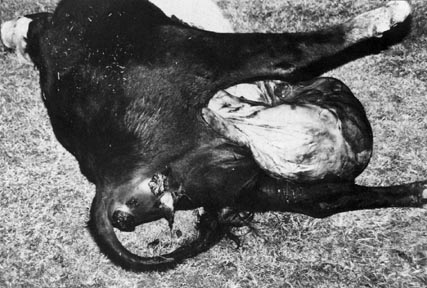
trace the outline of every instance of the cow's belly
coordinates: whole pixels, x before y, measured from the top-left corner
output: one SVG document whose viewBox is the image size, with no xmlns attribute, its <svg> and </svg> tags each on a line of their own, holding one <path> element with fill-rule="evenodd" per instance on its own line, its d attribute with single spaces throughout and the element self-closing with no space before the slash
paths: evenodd
<svg viewBox="0 0 427 288">
<path fill-rule="evenodd" d="M 309 103 L 299 104 L 282 103 L 275 106 L 266 106 L 262 103 L 248 102 L 232 95 L 228 92 L 222 91 L 213 98 L 208 107 L 204 109 L 203 114 L 206 121 L 218 132 L 230 140 L 243 146 L 250 148 L 254 158 L 260 167 L 273 177 L 299 181 L 314 181 L 324 179 L 328 177 L 337 178 L 350 178 L 356 168 L 367 164 L 371 154 L 371 150 L 355 152 L 345 138 L 343 134 L 343 126 L 341 121 L 334 110 Z"/>
</svg>

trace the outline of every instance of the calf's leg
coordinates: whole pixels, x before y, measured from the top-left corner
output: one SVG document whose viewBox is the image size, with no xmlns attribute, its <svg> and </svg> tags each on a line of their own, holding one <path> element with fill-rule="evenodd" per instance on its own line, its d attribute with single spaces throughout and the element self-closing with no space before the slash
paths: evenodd
<svg viewBox="0 0 427 288">
<path fill-rule="evenodd" d="M 353 183 L 330 183 L 308 184 L 297 184 L 265 177 L 264 179 L 260 180 L 258 188 L 252 193 L 242 194 L 242 198 L 235 203 L 242 206 L 240 208 L 247 209 L 251 211 L 272 211 L 294 212 L 320 218 L 327 217 L 338 213 L 357 210 L 397 207 L 404 207 L 427 208 L 427 181 L 416 182 L 393 186 L 381 187 L 370 187 L 357 185 Z"/>
</svg>

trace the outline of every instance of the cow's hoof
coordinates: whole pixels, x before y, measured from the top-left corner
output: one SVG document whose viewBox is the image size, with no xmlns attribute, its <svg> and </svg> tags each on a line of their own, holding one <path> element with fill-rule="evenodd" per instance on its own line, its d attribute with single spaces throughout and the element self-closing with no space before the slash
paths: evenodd
<svg viewBox="0 0 427 288">
<path fill-rule="evenodd" d="M 135 230 L 136 225 L 135 221 L 135 217 L 131 214 L 120 210 L 117 210 L 113 212 L 111 223 L 112 221 L 112 225 L 122 231 L 129 232 L 131 232 Z"/>
<path fill-rule="evenodd" d="M 406 1 L 390 1 L 387 5 L 364 13 L 357 16 L 347 23 L 350 29 L 347 34 L 348 41 L 354 42 L 373 37 L 382 37 L 383 34 L 388 31 L 394 26 L 405 21 L 411 13 L 411 5 Z"/>
<path fill-rule="evenodd" d="M 388 3 L 387 2 L 386 8 L 388 8 L 391 14 L 391 26 L 404 22 L 411 13 L 411 8 L 410 4 L 406 1 L 392 1 Z"/>
</svg>

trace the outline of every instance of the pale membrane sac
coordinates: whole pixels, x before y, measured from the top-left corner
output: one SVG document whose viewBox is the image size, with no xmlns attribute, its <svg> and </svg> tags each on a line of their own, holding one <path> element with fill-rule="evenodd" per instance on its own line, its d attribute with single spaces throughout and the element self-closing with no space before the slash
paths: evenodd
<svg viewBox="0 0 427 288">
<path fill-rule="evenodd" d="M 277 102 L 277 95 L 267 93 L 275 90 L 276 83 L 272 81 L 258 82 L 260 94 L 258 98 L 259 104 L 245 99 L 237 94 L 232 94 L 228 91 L 220 91 L 210 102 L 208 107 L 203 110 L 204 119 L 218 132 L 228 139 L 242 146 L 250 148 L 254 158 L 260 167 L 273 177 L 299 181 L 313 181 L 322 179 L 329 175 L 340 175 L 347 163 L 352 162 L 356 156 L 342 134 L 342 125 L 334 111 L 311 104 L 291 104 L 283 103 L 272 107 L 270 103 Z M 265 86 L 270 86 L 270 89 L 265 89 Z"/>
<path fill-rule="evenodd" d="M 338 175 L 347 161 L 354 156 L 351 151 L 341 132 L 341 122 L 332 111 L 309 104 L 301 105 L 283 104 L 274 94 L 277 85 L 284 85 L 279 81 L 259 81 L 261 82 L 239 84 L 217 93 L 210 101 L 208 107 L 203 110 L 203 117 L 214 129 L 233 142 L 250 148 L 256 162 L 268 173 L 273 177 L 305 181 L 321 179 L 329 174 Z M 149 0 L 170 17 L 174 16 L 184 22 L 199 28 L 220 33 L 230 33 L 235 32 L 231 24 L 222 13 L 220 9 L 213 1 L 189 0 L 176 1 L 172 0 Z"/>
</svg>

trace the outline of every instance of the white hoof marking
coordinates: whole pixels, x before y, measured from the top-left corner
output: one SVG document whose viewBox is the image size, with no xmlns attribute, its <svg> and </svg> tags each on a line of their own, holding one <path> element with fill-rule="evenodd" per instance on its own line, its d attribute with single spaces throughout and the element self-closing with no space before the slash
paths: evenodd
<svg viewBox="0 0 427 288">
<path fill-rule="evenodd" d="M 392 1 L 386 4 L 387 7 L 390 7 L 391 19 L 391 24 L 394 25 L 403 22 L 411 13 L 411 8 L 410 4 L 406 1 Z"/>
<path fill-rule="evenodd" d="M 348 32 L 347 39 L 351 42 L 356 42 L 366 38 L 375 37 L 381 37 L 385 32 L 390 30 L 394 26 L 405 21 L 405 20 L 411 13 L 411 5 L 406 1 L 390 1 L 387 5 L 361 14 L 349 22 L 352 29 Z"/>
<path fill-rule="evenodd" d="M 15 51 L 20 61 L 25 62 L 31 62 L 30 56 L 26 53 L 27 39 L 26 41 L 29 25 L 32 21 L 32 19 L 25 17 L 20 17 L 20 18 L 8 21 L 1 24 L 1 28 L 0 32 L 1 36 L 1 40 L 4 46 Z"/>
<path fill-rule="evenodd" d="M 389 30 L 394 26 L 405 21 L 405 20 L 411 13 L 411 8 L 410 4 L 406 1 L 390 1 L 386 6 L 372 11 L 372 16 L 379 17 L 373 22 L 375 36 L 379 37 L 385 32 Z"/>
</svg>

